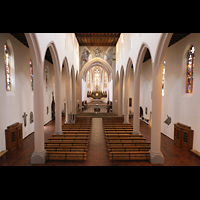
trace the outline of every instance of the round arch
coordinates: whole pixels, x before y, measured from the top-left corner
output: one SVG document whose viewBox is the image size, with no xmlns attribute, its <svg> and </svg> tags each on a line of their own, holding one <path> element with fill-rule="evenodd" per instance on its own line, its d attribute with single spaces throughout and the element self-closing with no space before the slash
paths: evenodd
<svg viewBox="0 0 200 200">
<path fill-rule="evenodd" d="M 34 80 L 33 85 L 34 83 L 34 97 L 33 95 L 34 101 L 34 151 L 31 158 L 31 163 L 34 164 L 44 164 L 46 159 L 46 152 L 44 148 L 44 119 L 43 115 L 44 115 L 42 111 L 44 107 L 43 98 L 43 87 L 40 86 L 43 84 L 43 77 L 41 76 L 43 71 L 42 60 L 42 58 L 40 48 L 37 37 L 35 33 L 24 33 L 28 43 L 31 56 L 31 59 L 33 64 L 34 76 Z"/>
<path fill-rule="evenodd" d="M 46 50 L 46 52 L 48 48 L 49 48 L 51 55 L 53 61 L 54 71 L 58 76 L 62 70 L 62 66 L 60 66 L 59 58 L 57 49 L 54 42 L 52 41 L 47 45 Z M 45 54 L 46 56 L 46 53 Z"/>
<path fill-rule="evenodd" d="M 163 33 L 160 38 L 156 52 L 155 61 L 156 64 L 155 67 L 160 67 L 160 65 L 162 65 L 164 61 L 164 56 L 168 47 L 170 41 L 173 34 L 174 33 Z"/>
<path fill-rule="evenodd" d="M 31 58 L 34 65 L 35 63 L 35 66 L 38 66 L 39 63 L 37 63 L 42 61 L 40 48 L 39 45 L 37 37 L 35 33 L 24 33 L 28 43 L 31 56 Z"/>
<path fill-rule="evenodd" d="M 62 73 L 61 72 L 62 66 L 60 65 L 58 53 L 57 49 L 54 42 L 52 41 L 50 42 L 49 42 L 46 48 L 46 50 L 43 61 L 42 67 L 44 70 L 44 62 L 46 53 L 48 48 L 49 48 L 50 53 L 53 61 L 54 72 L 55 76 L 55 133 L 62 133 L 62 121 L 61 114 L 60 114 L 62 109 L 61 108 L 61 77 Z"/>
<path fill-rule="evenodd" d="M 151 52 L 151 50 L 147 43 L 143 42 L 141 45 L 138 55 L 136 62 L 135 70 L 134 73 L 137 74 L 139 73 L 141 68 L 141 64 L 143 63 L 144 57 L 146 53 L 147 48 L 148 49 L 150 53 L 150 55 L 152 55 Z M 153 65 L 152 66 L 153 68 Z"/>
<path fill-rule="evenodd" d="M 129 57 L 126 68 L 126 71 L 124 77 L 124 82 L 125 86 L 124 84 L 125 89 L 124 98 L 125 99 L 124 103 L 123 107 L 124 105 L 124 123 L 129 123 L 129 113 L 128 108 L 129 110 L 128 106 L 129 102 L 128 104 L 129 100 L 129 89 L 130 85 L 128 83 L 130 82 L 127 80 L 131 80 L 128 78 L 133 77 L 133 81 L 134 79 L 134 70 L 135 69 L 131 70 L 131 68 L 133 65 L 132 59 Z M 134 90 L 131 91 L 134 93 Z M 132 75 L 131 73 L 132 72 Z"/>
</svg>

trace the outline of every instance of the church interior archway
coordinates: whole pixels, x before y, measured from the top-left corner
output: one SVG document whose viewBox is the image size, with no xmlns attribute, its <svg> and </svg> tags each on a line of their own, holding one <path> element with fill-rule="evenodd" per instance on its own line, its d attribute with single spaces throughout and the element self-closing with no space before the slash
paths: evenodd
<svg viewBox="0 0 200 200">
<path fill-rule="evenodd" d="M 79 84 L 81 84 L 81 95 L 82 108 L 83 110 L 87 108 L 87 103 L 94 102 L 100 102 L 105 103 L 109 102 L 110 108 L 112 107 L 113 101 L 113 95 L 114 91 L 113 90 L 115 80 L 114 82 L 113 80 L 114 76 L 114 72 L 112 68 L 106 61 L 98 57 L 91 60 L 83 66 L 79 76 Z"/>
</svg>

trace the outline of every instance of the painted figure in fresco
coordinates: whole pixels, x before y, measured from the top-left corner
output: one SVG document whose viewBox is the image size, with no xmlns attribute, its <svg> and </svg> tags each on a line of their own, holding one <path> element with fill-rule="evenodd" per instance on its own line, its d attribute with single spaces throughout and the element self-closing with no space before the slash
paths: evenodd
<svg viewBox="0 0 200 200">
<path fill-rule="evenodd" d="M 100 49 L 100 47 L 97 47 L 93 49 L 94 53 L 95 53 L 95 57 L 99 57 L 102 58 L 101 53 L 103 50 Z"/>
<path fill-rule="evenodd" d="M 114 48 L 109 48 L 106 53 L 105 56 L 106 56 L 106 60 L 112 67 L 112 61 L 116 60 L 115 59 L 115 53 L 113 49 Z"/>
<path fill-rule="evenodd" d="M 86 63 L 88 62 L 88 60 L 90 54 L 89 50 L 88 50 L 85 48 L 82 53 L 80 62 L 82 63 L 80 63 L 81 69 L 85 64 Z"/>
</svg>

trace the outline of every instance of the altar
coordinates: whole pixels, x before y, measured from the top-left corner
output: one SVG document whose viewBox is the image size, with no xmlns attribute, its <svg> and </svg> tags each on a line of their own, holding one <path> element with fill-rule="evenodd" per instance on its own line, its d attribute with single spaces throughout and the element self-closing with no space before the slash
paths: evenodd
<svg viewBox="0 0 200 200">
<path fill-rule="evenodd" d="M 88 91 L 87 93 L 87 97 L 92 97 L 94 99 L 102 99 L 100 98 L 105 97 L 106 99 L 107 95 L 107 92 L 105 91 L 101 92 L 103 91 Z"/>
<path fill-rule="evenodd" d="M 100 112 L 100 107 L 97 103 L 96 106 L 94 108 L 94 112 Z"/>
</svg>

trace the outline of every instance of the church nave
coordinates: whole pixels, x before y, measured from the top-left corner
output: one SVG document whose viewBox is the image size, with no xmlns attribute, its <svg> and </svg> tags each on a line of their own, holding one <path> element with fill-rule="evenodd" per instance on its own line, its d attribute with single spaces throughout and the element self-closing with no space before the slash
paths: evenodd
<svg viewBox="0 0 200 200">
<path fill-rule="evenodd" d="M 200 98 L 200 44 L 200 33 L 42 33 L 0 33 L 0 91 L 1 95 L 0 110 L 0 165 L 42 165 L 46 166 L 55 165 L 111 166 L 117 165 L 148 166 L 157 165 L 161 166 L 176 165 L 200 165 L 200 158 L 196 155 L 200 155 L 200 125 L 198 121 L 200 114 L 200 108 L 199 104 Z M 112 128 L 120 134 L 124 127 L 132 127 L 127 135 L 118 135 L 115 142 L 123 146 L 125 141 L 130 145 L 140 147 L 131 147 L 116 148 L 119 152 L 122 148 L 126 153 L 120 154 L 111 153 L 115 148 L 110 148 L 104 126 L 102 122 L 104 118 L 114 119 L 118 118 L 121 124 L 112 124 Z M 84 118 L 90 118 L 92 122 L 90 137 L 86 138 L 71 134 L 67 139 L 64 128 L 80 126 L 80 120 L 84 124 Z M 71 151 L 72 141 L 77 143 L 77 136 L 79 140 L 87 140 L 81 143 L 88 147 L 82 149 L 84 153 L 74 153 L 74 155 L 83 154 L 84 161 L 59 160 L 68 157 L 64 150 Z M 121 156 L 131 160 L 127 161 L 110 160 L 108 155 L 115 155 L 117 159 Z M 63 153 L 57 152 L 60 139 L 63 146 L 69 142 L 69 147 L 63 147 Z M 142 153 L 146 154 L 146 161 L 131 161 L 135 155 L 143 160 Z M 147 144 L 137 145 L 133 142 L 142 140 Z M 56 148 L 47 147 L 49 141 Z M 57 161 L 52 160 L 58 155 Z M 135 153 L 129 154 L 134 149 Z"/>
<path fill-rule="evenodd" d="M 200 166 L 200 159 L 196 156 L 187 151 L 183 151 L 178 148 L 174 144 L 173 140 L 162 134 L 161 135 L 161 149 L 165 157 L 165 163 L 156 165 L 151 163 L 147 161 L 112 161 L 109 159 L 107 147 L 102 125 L 102 118 L 92 118 L 92 129 L 88 149 L 88 153 L 86 161 L 48 161 L 44 164 L 38 164 L 37 166 L 142 166 Z M 34 132 L 24 139 L 23 144 L 19 149 L 15 151 L 11 154 L 7 154 L 7 155 L 0 159 L 0 166 L 35 166 L 31 164 L 31 157 L 34 146 Z M 44 126 L 45 140 L 46 142 L 50 137 L 54 133 L 55 121 L 52 121 Z M 141 132 L 149 141 L 151 137 L 151 131 L 149 126 L 142 121 L 140 121 Z M 64 124 L 64 117 L 63 122 Z"/>
</svg>

